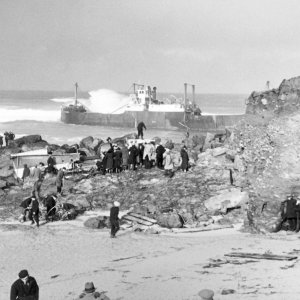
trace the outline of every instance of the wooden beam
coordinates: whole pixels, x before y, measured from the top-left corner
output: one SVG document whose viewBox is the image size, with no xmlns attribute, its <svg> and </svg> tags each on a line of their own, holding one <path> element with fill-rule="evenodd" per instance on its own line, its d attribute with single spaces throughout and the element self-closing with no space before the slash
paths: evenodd
<svg viewBox="0 0 300 300">
<path fill-rule="evenodd" d="M 231 257 L 250 258 L 258 259 L 277 260 L 292 260 L 297 259 L 297 256 L 293 256 L 279 255 L 270 254 L 264 253 L 266 254 L 252 253 L 247 253 L 239 252 L 241 253 L 236 252 L 232 252 L 224 255 L 227 256 Z"/>
</svg>

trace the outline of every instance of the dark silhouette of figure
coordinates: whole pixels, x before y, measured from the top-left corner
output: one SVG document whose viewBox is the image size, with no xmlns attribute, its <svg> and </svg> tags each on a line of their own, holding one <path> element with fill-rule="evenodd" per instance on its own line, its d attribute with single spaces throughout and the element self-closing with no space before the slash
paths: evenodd
<svg viewBox="0 0 300 300">
<path fill-rule="evenodd" d="M 111 238 L 115 238 L 115 236 L 120 227 L 119 226 L 119 217 L 118 219 L 119 209 L 120 203 L 117 201 L 116 200 L 113 204 L 113 206 L 110 210 L 110 214 L 111 232 Z"/>
<path fill-rule="evenodd" d="M 145 129 L 147 129 L 144 123 L 145 122 L 139 122 L 138 126 L 137 124 L 138 138 L 141 137 L 142 140 L 143 138 L 143 129 L 147 130 Z"/>
</svg>

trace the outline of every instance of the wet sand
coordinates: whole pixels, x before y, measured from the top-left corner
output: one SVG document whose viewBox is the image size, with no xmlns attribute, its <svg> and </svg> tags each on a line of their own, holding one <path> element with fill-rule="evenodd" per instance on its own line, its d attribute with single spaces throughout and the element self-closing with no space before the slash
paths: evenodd
<svg viewBox="0 0 300 300">
<path fill-rule="evenodd" d="M 27 268 L 32 276 L 36 278 L 41 290 L 39 299 L 48 300 L 73 299 L 81 293 L 85 282 L 92 280 L 99 291 L 107 291 L 107 295 L 112 299 L 163 299 L 197 299 L 197 293 L 204 288 L 209 288 L 215 291 L 215 299 L 300 299 L 300 285 L 296 284 L 300 269 L 299 261 L 283 261 L 240 259 L 228 259 L 229 263 L 222 264 L 217 267 L 209 267 L 210 259 L 220 259 L 226 262 L 224 254 L 233 251 L 265 253 L 270 251 L 274 254 L 296 254 L 300 252 L 299 235 L 284 232 L 266 235 L 253 235 L 241 232 L 236 229 L 228 229 L 198 233 L 183 234 L 165 233 L 157 235 L 124 231 L 120 231 L 117 239 L 110 239 L 108 230 L 94 230 L 83 227 L 84 217 L 74 221 L 46 224 L 37 229 L 28 225 L 8 224 L 0 226 L 0 299 L 8 299 L 11 282 L 15 280 L 20 269 Z M 233 289 L 235 294 L 221 295 L 222 289 Z"/>
</svg>

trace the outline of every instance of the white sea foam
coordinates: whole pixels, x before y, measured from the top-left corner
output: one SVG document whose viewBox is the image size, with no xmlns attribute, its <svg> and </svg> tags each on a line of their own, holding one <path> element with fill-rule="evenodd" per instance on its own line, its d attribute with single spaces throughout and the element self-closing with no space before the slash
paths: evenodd
<svg viewBox="0 0 300 300">
<path fill-rule="evenodd" d="M 56 122 L 60 120 L 60 110 L 55 111 L 53 110 L 42 110 L 36 109 L 38 110 L 32 109 L 6 109 L 0 108 L 0 113 L 1 117 L 0 121 L 1 123 L 5 122 L 9 122 L 25 120 L 43 121 L 46 122 Z"/>
<path fill-rule="evenodd" d="M 54 98 L 49 100 L 51 101 L 59 103 L 63 103 L 74 102 L 74 98 Z"/>
<path fill-rule="evenodd" d="M 108 113 L 120 113 L 124 112 L 125 107 L 129 102 L 131 97 L 123 95 L 111 90 L 105 89 L 100 89 L 93 91 L 89 92 L 90 98 L 87 100 L 80 100 L 80 102 L 93 112 Z"/>
</svg>

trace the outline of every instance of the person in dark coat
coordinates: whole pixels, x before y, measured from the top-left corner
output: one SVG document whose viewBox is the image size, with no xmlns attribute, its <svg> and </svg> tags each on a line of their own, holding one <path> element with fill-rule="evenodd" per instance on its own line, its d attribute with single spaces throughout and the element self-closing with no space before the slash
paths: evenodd
<svg viewBox="0 0 300 300">
<path fill-rule="evenodd" d="M 138 135 L 138 139 L 140 136 L 142 140 L 143 138 L 143 129 L 147 130 L 145 129 L 147 129 L 144 123 L 145 122 L 139 122 L 137 126 Z"/>
<path fill-rule="evenodd" d="M 113 158 L 114 152 L 113 154 L 113 149 L 109 149 L 107 152 L 107 158 L 106 167 L 106 171 L 109 173 L 111 173 L 113 169 Z"/>
<path fill-rule="evenodd" d="M 181 150 L 181 156 L 182 160 L 181 167 L 182 171 L 187 172 L 188 170 L 188 165 L 189 159 L 186 146 L 184 146 Z"/>
<path fill-rule="evenodd" d="M 156 153 L 157 167 L 159 168 L 163 168 L 163 155 L 165 151 L 165 149 L 162 145 L 162 143 L 160 143 L 156 149 Z"/>
<path fill-rule="evenodd" d="M 50 173 L 54 173 L 54 169 L 55 169 L 54 167 L 56 163 L 55 159 L 52 155 L 51 153 L 47 161 L 48 168 L 48 172 Z"/>
<path fill-rule="evenodd" d="M 29 276 L 28 272 L 27 270 L 23 270 L 19 272 L 19 279 L 18 279 L 12 284 L 11 289 L 10 296 L 10 300 L 38 300 L 39 298 L 39 287 L 34 277 Z"/>
<path fill-rule="evenodd" d="M 117 201 L 115 201 L 112 208 L 110 210 L 110 214 L 111 232 L 111 238 L 115 238 L 117 236 L 115 236 L 120 227 L 119 226 L 119 217 L 118 219 L 119 209 L 120 203 Z"/>
<path fill-rule="evenodd" d="M 0 135 L 0 148 L 4 147 L 3 146 L 3 137 L 4 136 Z"/>
<path fill-rule="evenodd" d="M 118 173 L 121 171 L 122 157 L 122 153 L 120 148 L 118 147 L 117 147 L 114 153 L 114 168 L 117 174 Z"/>
<path fill-rule="evenodd" d="M 138 154 L 138 150 L 135 144 L 134 144 L 130 147 L 129 152 L 129 163 L 133 170 L 136 170 L 136 162 L 137 164 L 136 159 Z"/>
<path fill-rule="evenodd" d="M 139 144 L 138 147 L 138 152 L 139 164 L 141 167 L 144 163 L 143 157 L 144 153 L 144 148 L 145 148 L 143 144 Z"/>
<path fill-rule="evenodd" d="M 32 197 L 31 210 L 32 223 L 31 224 L 32 226 L 35 222 L 37 226 L 38 228 L 39 226 L 39 212 L 40 214 L 39 207 L 39 201 L 34 197 Z"/>
<path fill-rule="evenodd" d="M 23 174 L 22 177 L 23 182 L 25 179 L 26 178 L 30 176 L 30 170 L 28 166 L 26 165 L 28 164 L 24 164 Z"/>
<path fill-rule="evenodd" d="M 45 201 L 46 211 L 47 209 L 46 220 L 49 221 L 49 220 L 53 221 L 56 211 L 56 206 L 57 196 L 55 195 L 48 195 Z"/>
</svg>

